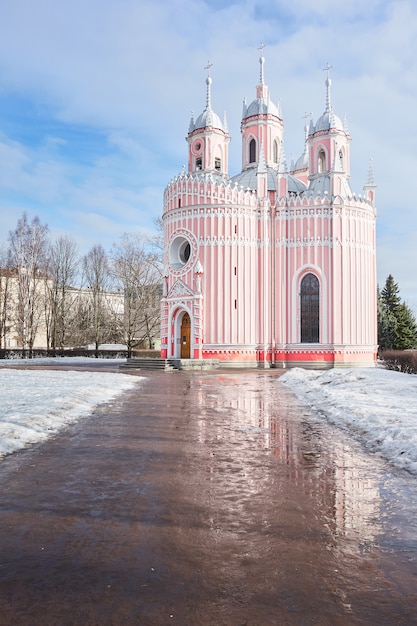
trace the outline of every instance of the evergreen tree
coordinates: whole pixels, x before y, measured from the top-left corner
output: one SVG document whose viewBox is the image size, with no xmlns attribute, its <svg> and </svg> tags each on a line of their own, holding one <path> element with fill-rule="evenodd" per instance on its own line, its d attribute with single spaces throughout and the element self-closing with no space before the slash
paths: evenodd
<svg viewBox="0 0 417 626">
<path fill-rule="evenodd" d="M 399 296 L 399 289 L 398 284 L 394 280 L 393 276 L 390 274 L 387 279 L 384 287 L 381 292 L 381 296 L 383 304 L 387 307 L 390 312 L 397 316 L 398 311 L 401 303 L 401 299 Z"/>
<path fill-rule="evenodd" d="M 417 348 L 417 325 L 415 317 L 410 308 L 403 301 L 399 308 L 397 319 L 397 327 L 396 332 L 397 338 L 396 345 L 396 349 L 402 350 L 409 349 Z"/>
<path fill-rule="evenodd" d="M 382 298 L 380 291 L 378 288 L 377 297 L 377 319 L 378 341 L 379 348 L 383 350 L 394 349 L 396 338 L 397 319 L 389 310 Z"/>
<path fill-rule="evenodd" d="M 414 314 L 405 302 L 401 301 L 399 294 L 399 288 L 392 275 L 389 275 L 381 292 L 377 294 L 377 305 L 378 339 L 379 346 L 381 350 L 392 349 L 401 350 L 408 349 L 417 348 L 417 323 Z"/>
</svg>

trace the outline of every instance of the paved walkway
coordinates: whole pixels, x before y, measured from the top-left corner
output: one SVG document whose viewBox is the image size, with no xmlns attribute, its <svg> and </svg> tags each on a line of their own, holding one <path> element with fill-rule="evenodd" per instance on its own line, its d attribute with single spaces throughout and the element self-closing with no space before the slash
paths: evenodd
<svg viewBox="0 0 417 626">
<path fill-rule="evenodd" d="M 417 624 L 415 560 L 410 564 L 410 555 L 389 575 L 390 556 L 385 561 L 377 544 L 382 529 L 375 518 L 373 483 L 376 464 L 344 440 L 338 443 L 334 431 L 327 435 L 316 421 L 303 413 L 278 381 L 279 372 L 246 372 L 156 373 L 137 372 L 145 378 L 134 391 L 104 407 L 47 443 L 8 457 L 0 466 L 0 624 L 17 626 L 130 625 L 294 625 Z M 336 475 L 341 466 L 357 473 L 354 492 L 346 474 L 341 482 Z M 361 493 L 352 505 L 352 493 Z M 352 532 L 352 519 L 358 521 Z"/>
</svg>

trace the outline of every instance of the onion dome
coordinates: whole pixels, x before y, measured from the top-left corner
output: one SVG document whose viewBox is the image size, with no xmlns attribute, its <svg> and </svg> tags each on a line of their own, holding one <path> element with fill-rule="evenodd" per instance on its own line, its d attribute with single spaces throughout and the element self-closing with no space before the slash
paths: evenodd
<svg viewBox="0 0 417 626">
<path fill-rule="evenodd" d="M 309 132 L 310 135 L 316 132 L 325 131 L 332 129 L 336 129 L 341 131 L 345 131 L 344 125 L 340 118 L 334 114 L 333 108 L 331 104 L 330 94 L 331 80 L 329 76 L 329 71 L 331 67 L 328 63 L 325 69 L 323 70 L 327 72 L 327 77 L 325 82 L 326 86 L 326 111 L 320 116 L 315 125 L 311 124 Z"/>
<path fill-rule="evenodd" d="M 250 103 L 247 107 L 245 100 L 243 104 L 243 112 L 242 119 L 246 119 L 253 116 L 273 114 L 276 117 L 281 118 L 281 114 L 278 106 L 274 104 L 270 98 L 268 89 L 264 82 L 264 73 L 263 68 L 265 60 L 262 54 L 259 60 L 260 64 L 260 82 L 257 88 L 257 98 Z"/>
</svg>

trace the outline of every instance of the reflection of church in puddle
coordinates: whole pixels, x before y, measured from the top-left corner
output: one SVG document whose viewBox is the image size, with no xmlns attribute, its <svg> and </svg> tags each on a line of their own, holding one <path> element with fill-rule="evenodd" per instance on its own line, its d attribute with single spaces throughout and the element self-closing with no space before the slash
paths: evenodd
<svg viewBox="0 0 417 626">
<path fill-rule="evenodd" d="M 227 475 L 231 492 L 234 480 L 241 480 L 243 474 L 253 497 L 265 488 L 273 493 L 271 476 L 266 469 L 267 464 L 260 462 L 258 455 L 255 465 L 251 461 L 254 451 L 262 450 L 266 457 L 272 455 L 280 466 L 285 469 L 285 483 L 312 499 L 324 519 L 331 535 L 352 540 L 352 548 L 362 552 L 371 548 L 381 531 L 380 516 L 381 500 L 378 481 L 369 475 L 369 468 L 363 467 L 360 456 L 342 442 L 338 444 L 327 432 L 328 427 L 313 420 L 312 415 L 300 420 L 300 407 L 296 406 L 293 397 L 281 388 L 279 393 L 271 393 L 271 380 L 259 378 L 257 392 L 253 394 L 241 393 L 241 378 L 237 379 L 234 386 L 211 388 L 210 379 L 205 378 L 203 382 L 196 380 L 194 404 L 199 416 L 199 442 L 204 443 L 211 441 L 215 450 L 217 441 L 230 437 L 234 441 L 234 433 L 241 433 L 240 441 L 247 439 L 247 454 L 233 455 L 234 464 L 240 459 L 240 471 L 226 471 L 224 465 L 231 459 L 214 454 L 210 464 L 212 479 L 216 484 L 219 473 Z M 225 417 L 215 419 L 201 410 L 203 406 Z M 243 443 L 238 448 L 245 450 Z M 329 446 L 327 437 L 332 440 Z"/>
<path fill-rule="evenodd" d="M 218 117 L 211 105 L 211 77 L 207 77 L 207 103 L 202 115 L 191 119 L 188 135 L 188 168 L 168 184 L 164 198 L 165 279 L 161 327 L 162 357 L 220 361 L 223 365 L 247 367 L 288 367 L 296 365 L 315 367 L 374 365 L 376 352 L 375 189 L 371 167 L 363 196 L 352 193 L 350 185 L 350 135 L 347 127 L 333 111 L 330 94 L 331 82 L 327 74 L 325 112 L 306 128 L 305 151 L 288 170 L 283 147 L 283 121 L 280 108 L 273 103 L 264 80 L 264 57 L 260 57 L 260 77 L 255 99 L 248 105 L 244 103 L 241 127 L 242 139 L 242 172 L 230 178 L 228 171 L 228 146 L 230 139 L 226 122 Z"/>
</svg>

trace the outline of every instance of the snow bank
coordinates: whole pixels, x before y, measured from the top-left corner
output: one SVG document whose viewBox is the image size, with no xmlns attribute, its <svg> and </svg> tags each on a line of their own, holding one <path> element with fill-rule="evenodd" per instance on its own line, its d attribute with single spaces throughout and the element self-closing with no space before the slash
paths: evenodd
<svg viewBox="0 0 417 626">
<path fill-rule="evenodd" d="M 125 391 L 134 387 L 141 379 L 135 376 L 113 373 L 39 370 L 4 369 L 0 369 L 0 458 L 36 442 L 42 441 L 53 435 L 70 423 L 90 414 L 96 405 L 110 400 Z"/>
<path fill-rule="evenodd" d="M 417 475 L 417 376 L 390 371 L 378 367 L 374 369 L 358 369 L 314 371 L 297 368 L 289 370 L 279 380 L 292 390 L 300 400 L 322 413 L 330 422 L 348 429 L 369 448 L 380 453 L 395 465 Z"/>
</svg>

